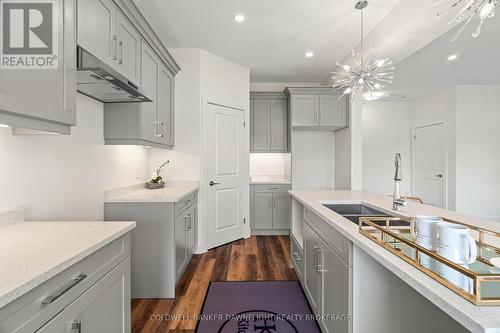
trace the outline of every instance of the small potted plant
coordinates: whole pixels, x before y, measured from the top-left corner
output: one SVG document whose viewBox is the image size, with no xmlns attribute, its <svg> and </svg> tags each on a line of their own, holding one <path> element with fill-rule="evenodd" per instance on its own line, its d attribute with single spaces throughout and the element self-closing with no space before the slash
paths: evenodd
<svg viewBox="0 0 500 333">
<path fill-rule="evenodd" d="M 167 160 L 163 162 L 157 167 L 155 172 L 154 172 L 150 181 L 146 183 L 146 187 L 149 189 L 157 189 L 162 188 L 166 185 L 165 184 L 161 176 L 161 172 L 164 167 L 168 164 L 169 164 L 169 160 Z"/>
</svg>

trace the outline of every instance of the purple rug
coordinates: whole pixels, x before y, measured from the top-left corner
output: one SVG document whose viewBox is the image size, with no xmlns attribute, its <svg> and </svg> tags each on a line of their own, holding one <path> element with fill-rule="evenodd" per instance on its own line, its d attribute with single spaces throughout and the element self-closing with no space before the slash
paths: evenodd
<svg viewBox="0 0 500 333">
<path fill-rule="evenodd" d="M 200 317 L 198 318 L 197 333 L 276 333 L 321 333 L 299 283 L 295 281 L 260 281 L 258 282 L 211 282 Z"/>
</svg>

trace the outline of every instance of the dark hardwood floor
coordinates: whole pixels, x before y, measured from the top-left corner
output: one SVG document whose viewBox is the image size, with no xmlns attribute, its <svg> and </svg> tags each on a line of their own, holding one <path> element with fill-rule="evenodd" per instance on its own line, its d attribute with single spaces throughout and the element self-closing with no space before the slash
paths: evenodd
<svg viewBox="0 0 500 333">
<path fill-rule="evenodd" d="M 200 314 L 204 300 L 210 281 L 238 281 L 261 280 L 296 280 L 297 276 L 289 266 L 290 258 L 290 245 L 288 236 L 254 236 L 248 239 L 238 241 L 213 249 L 203 254 L 194 256 L 177 286 L 175 299 L 133 299 L 132 304 L 132 332 L 136 333 L 165 332 L 194 332 L 196 325 L 195 315 Z"/>
</svg>

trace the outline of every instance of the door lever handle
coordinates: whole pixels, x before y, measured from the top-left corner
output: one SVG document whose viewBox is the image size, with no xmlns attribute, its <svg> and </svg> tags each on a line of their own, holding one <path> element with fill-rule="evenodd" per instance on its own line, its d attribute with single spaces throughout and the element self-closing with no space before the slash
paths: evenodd
<svg viewBox="0 0 500 333">
<path fill-rule="evenodd" d="M 217 185 L 221 184 L 213 181 L 210 181 L 209 185 L 212 186 Z"/>
<path fill-rule="evenodd" d="M 433 175 L 436 177 L 441 178 L 444 176 L 442 174 Z"/>
</svg>

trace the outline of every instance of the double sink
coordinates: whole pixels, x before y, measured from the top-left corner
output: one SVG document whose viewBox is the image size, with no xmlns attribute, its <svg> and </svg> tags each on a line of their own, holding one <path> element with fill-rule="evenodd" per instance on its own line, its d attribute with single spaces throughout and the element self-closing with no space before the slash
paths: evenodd
<svg viewBox="0 0 500 333">
<path fill-rule="evenodd" d="M 363 204 L 322 204 L 326 207 L 347 219 L 356 224 L 359 224 L 359 219 L 362 217 L 394 217 L 376 209 L 370 207 Z M 378 221 L 374 223 L 381 225 L 385 225 L 385 221 Z M 405 225 L 408 223 L 404 221 Z"/>
</svg>

